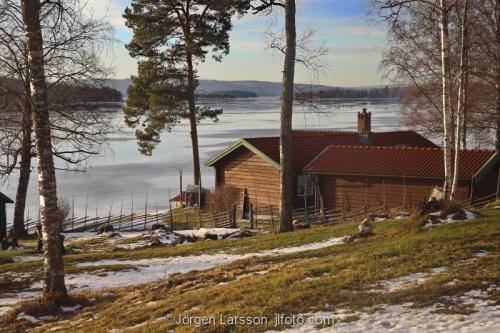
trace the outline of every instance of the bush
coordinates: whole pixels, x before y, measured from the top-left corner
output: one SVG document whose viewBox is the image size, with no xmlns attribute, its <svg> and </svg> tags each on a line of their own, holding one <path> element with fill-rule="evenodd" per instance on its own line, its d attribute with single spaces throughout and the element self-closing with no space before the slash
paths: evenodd
<svg viewBox="0 0 500 333">
<path fill-rule="evenodd" d="M 211 192 L 209 196 L 208 205 L 211 211 L 218 212 L 225 212 L 230 211 L 232 207 L 238 203 L 239 198 L 240 194 L 240 190 L 238 188 L 227 186 L 216 187 L 215 191 Z"/>
</svg>

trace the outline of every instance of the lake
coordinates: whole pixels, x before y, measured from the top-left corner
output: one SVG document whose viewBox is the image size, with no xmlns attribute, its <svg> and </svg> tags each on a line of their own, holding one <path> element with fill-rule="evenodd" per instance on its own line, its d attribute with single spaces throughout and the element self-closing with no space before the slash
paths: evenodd
<svg viewBox="0 0 500 333">
<path fill-rule="evenodd" d="M 150 157 L 141 155 L 138 150 L 133 130 L 125 128 L 122 111 L 118 109 L 108 113 L 109 122 L 119 126 L 123 126 L 123 130 L 110 136 L 100 155 L 91 159 L 84 167 L 85 172 L 57 171 L 58 197 L 75 203 L 75 216 L 84 216 L 86 208 L 89 216 L 105 215 L 111 210 L 112 214 L 119 214 L 123 204 L 123 213 L 128 214 L 133 206 L 135 211 L 144 210 L 147 196 L 148 210 L 163 210 L 168 207 L 169 189 L 172 197 L 179 193 L 179 168 L 183 169 L 184 185 L 192 183 L 191 152 L 188 123 L 184 121 L 160 137 L 162 141 Z M 200 155 L 201 161 L 205 161 L 241 137 L 273 136 L 278 134 L 279 122 L 280 100 L 275 97 L 260 97 L 222 100 L 203 100 L 200 104 L 223 108 L 224 112 L 217 123 L 206 120 L 201 122 L 198 127 Z M 400 103 L 396 100 L 327 100 L 315 105 L 314 111 L 301 105 L 295 105 L 293 121 L 294 129 L 315 129 L 356 130 L 357 122 L 357 112 L 365 107 L 372 112 L 372 130 L 377 131 L 400 129 Z M 31 180 L 26 214 L 32 217 L 38 217 L 37 177 L 33 172 Z M 18 176 L 14 174 L 1 188 L 2 192 L 14 199 Z M 202 167 L 202 178 L 203 186 L 211 188 L 214 184 L 214 173 L 212 168 Z M 8 219 L 11 220 L 13 205 L 8 206 Z"/>
</svg>

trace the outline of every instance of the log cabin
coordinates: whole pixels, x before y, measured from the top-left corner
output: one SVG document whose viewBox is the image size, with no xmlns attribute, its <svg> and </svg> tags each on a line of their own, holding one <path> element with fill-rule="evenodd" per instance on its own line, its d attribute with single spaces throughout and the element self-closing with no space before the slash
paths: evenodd
<svg viewBox="0 0 500 333">
<path fill-rule="evenodd" d="M 292 132 L 292 162 L 294 170 L 294 184 L 293 203 L 295 208 L 313 205 L 329 209 L 356 210 L 362 207 L 413 207 L 428 199 L 433 188 L 444 183 L 443 156 L 442 149 L 429 140 L 413 131 L 372 132 L 371 127 L 371 113 L 364 110 L 357 115 L 357 132 L 337 131 L 323 131 L 297 130 Z M 238 188 L 240 195 L 238 214 L 240 218 L 248 217 L 248 212 L 250 205 L 259 213 L 259 208 L 277 207 L 279 203 L 279 137 L 242 138 L 208 161 L 204 165 L 215 167 L 215 188 L 226 187 Z M 493 151 L 470 150 L 460 152 L 460 172 L 456 200 L 469 200 L 498 192 L 499 166 L 499 156 Z"/>
<path fill-rule="evenodd" d="M 14 201 L 2 193 L 0 191 L 0 241 L 4 239 L 6 237 L 7 233 L 7 227 L 6 208 L 6 204 L 10 204 L 14 203 Z"/>
<path fill-rule="evenodd" d="M 215 181 L 216 187 L 234 187 L 240 189 L 242 201 L 241 209 L 238 214 L 245 216 L 251 203 L 258 212 L 259 207 L 277 206 L 279 202 L 279 137 L 258 137 L 254 138 L 242 138 L 206 162 L 205 166 L 211 166 L 215 168 Z M 358 131 L 324 131 L 296 130 L 292 132 L 292 162 L 294 170 L 294 191 L 293 195 L 294 207 L 298 208 L 313 204 L 317 201 L 317 195 L 313 178 L 303 172 L 304 167 L 308 164 L 326 148 L 333 145 L 352 145 L 438 148 L 434 143 L 413 131 L 372 132 L 371 127 L 371 113 L 364 109 L 357 116 Z"/>
<path fill-rule="evenodd" d="M 356 211 L 364 208 L 368 209 L 378 207 L 394 208 L 399 207 L 408 208 L 415 207 L 428 200 L 433 187 L 442 187 L 444 180 L 444 157 L 442 148 L 386 146 L 359 146 L 337 145 L 328 147 L 307 165 L 302 169 L 305 174 L 314 179 L 323 200 L 322 205 L 331 210 Z M 500 158 L 496 152 L 491 150 L 460 150 L 459 155 L 459 177 L 454 201 L 461 202 L 489 196 L 494 197 L 498 191 L 499 163 Z"/>
</svg>

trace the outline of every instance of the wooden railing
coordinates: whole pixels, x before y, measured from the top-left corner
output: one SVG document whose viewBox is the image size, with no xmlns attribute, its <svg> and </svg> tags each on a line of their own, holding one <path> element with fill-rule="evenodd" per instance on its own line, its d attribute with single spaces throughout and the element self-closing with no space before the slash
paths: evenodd
<svg viewBox="0 0 500 333">
<path fill-rule="evenodd" d="M 230 212 L 207 212 L 201 211 L 195 208 L 186 208 L 177 212 L 145 213 L 115 216 L 111 215 L 100 217 L 85 217 L 65 220 L 62 224 L 62 232 L 74 232 L 97 231 L 106 226 L 112 226 L 115 231 L 143 231 L 148 230 L 153 224 L 163 224 L 172 230 L 203 228 L 230 227 L 234 226 L 234 222 L 231 216 Z M 30 219 L 25 222 L 25 226 L 29 234 L 36 234 L 36 228 L 40 221 Z"/>
</svg>

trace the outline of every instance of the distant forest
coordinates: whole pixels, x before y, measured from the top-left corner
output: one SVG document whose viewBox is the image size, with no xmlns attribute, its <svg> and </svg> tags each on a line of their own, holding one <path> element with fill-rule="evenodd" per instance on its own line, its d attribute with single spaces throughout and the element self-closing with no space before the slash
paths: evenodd
<svg viewBox="0 0 500 333">
<path fill-rule="evenodd" d="M 195 94 L 199 98 L 249 98 L 258 97 L 258 94 L 254 92 L 247 91 L 233 90 L 228 90 L 226 91 L 220 91 L 201 93 Z"/>
<path fill-rule="evenodd" d="M 107 87 L 67 84 L 59 83 L 59 84 L 51 87 L 48 91 L 49 102 L 56 104 L 75 103 L 96 103 L 119 102 L 123 102 L 123 96 L 121 92 L 113 88 Z M 4 78 L 0 77 L 0 92 L 1 96 L 0 100 L 9 100 L 13 101 L 16 97 L 14 96 L 22 96 L 23 92 L 23 87 L 20 81 L 9 78 Z"/>
<path fill-rule="evenodd" d="M 407 88 L 401 87 L 391 87 L 387 86 L 382 88 L 335 88 L 324 90 L 303 92 L 299 92 L 295 94 L 297 99 L 311 98 L 350 98 L 354 99 L 363 98 L 371 99 L 382 98 L 403 98 L 406 92 Z"/>
<path fill-rule="evenodd" d="M 99 87 L 81 86 L 79 87 L 73 87 L 73 92 L 71 98 L 72 101 L 76 103 L 106 102 L 123 102 L 123 97 L 121 92 L 113 88 L 107 87 Z"/>
</svg>

